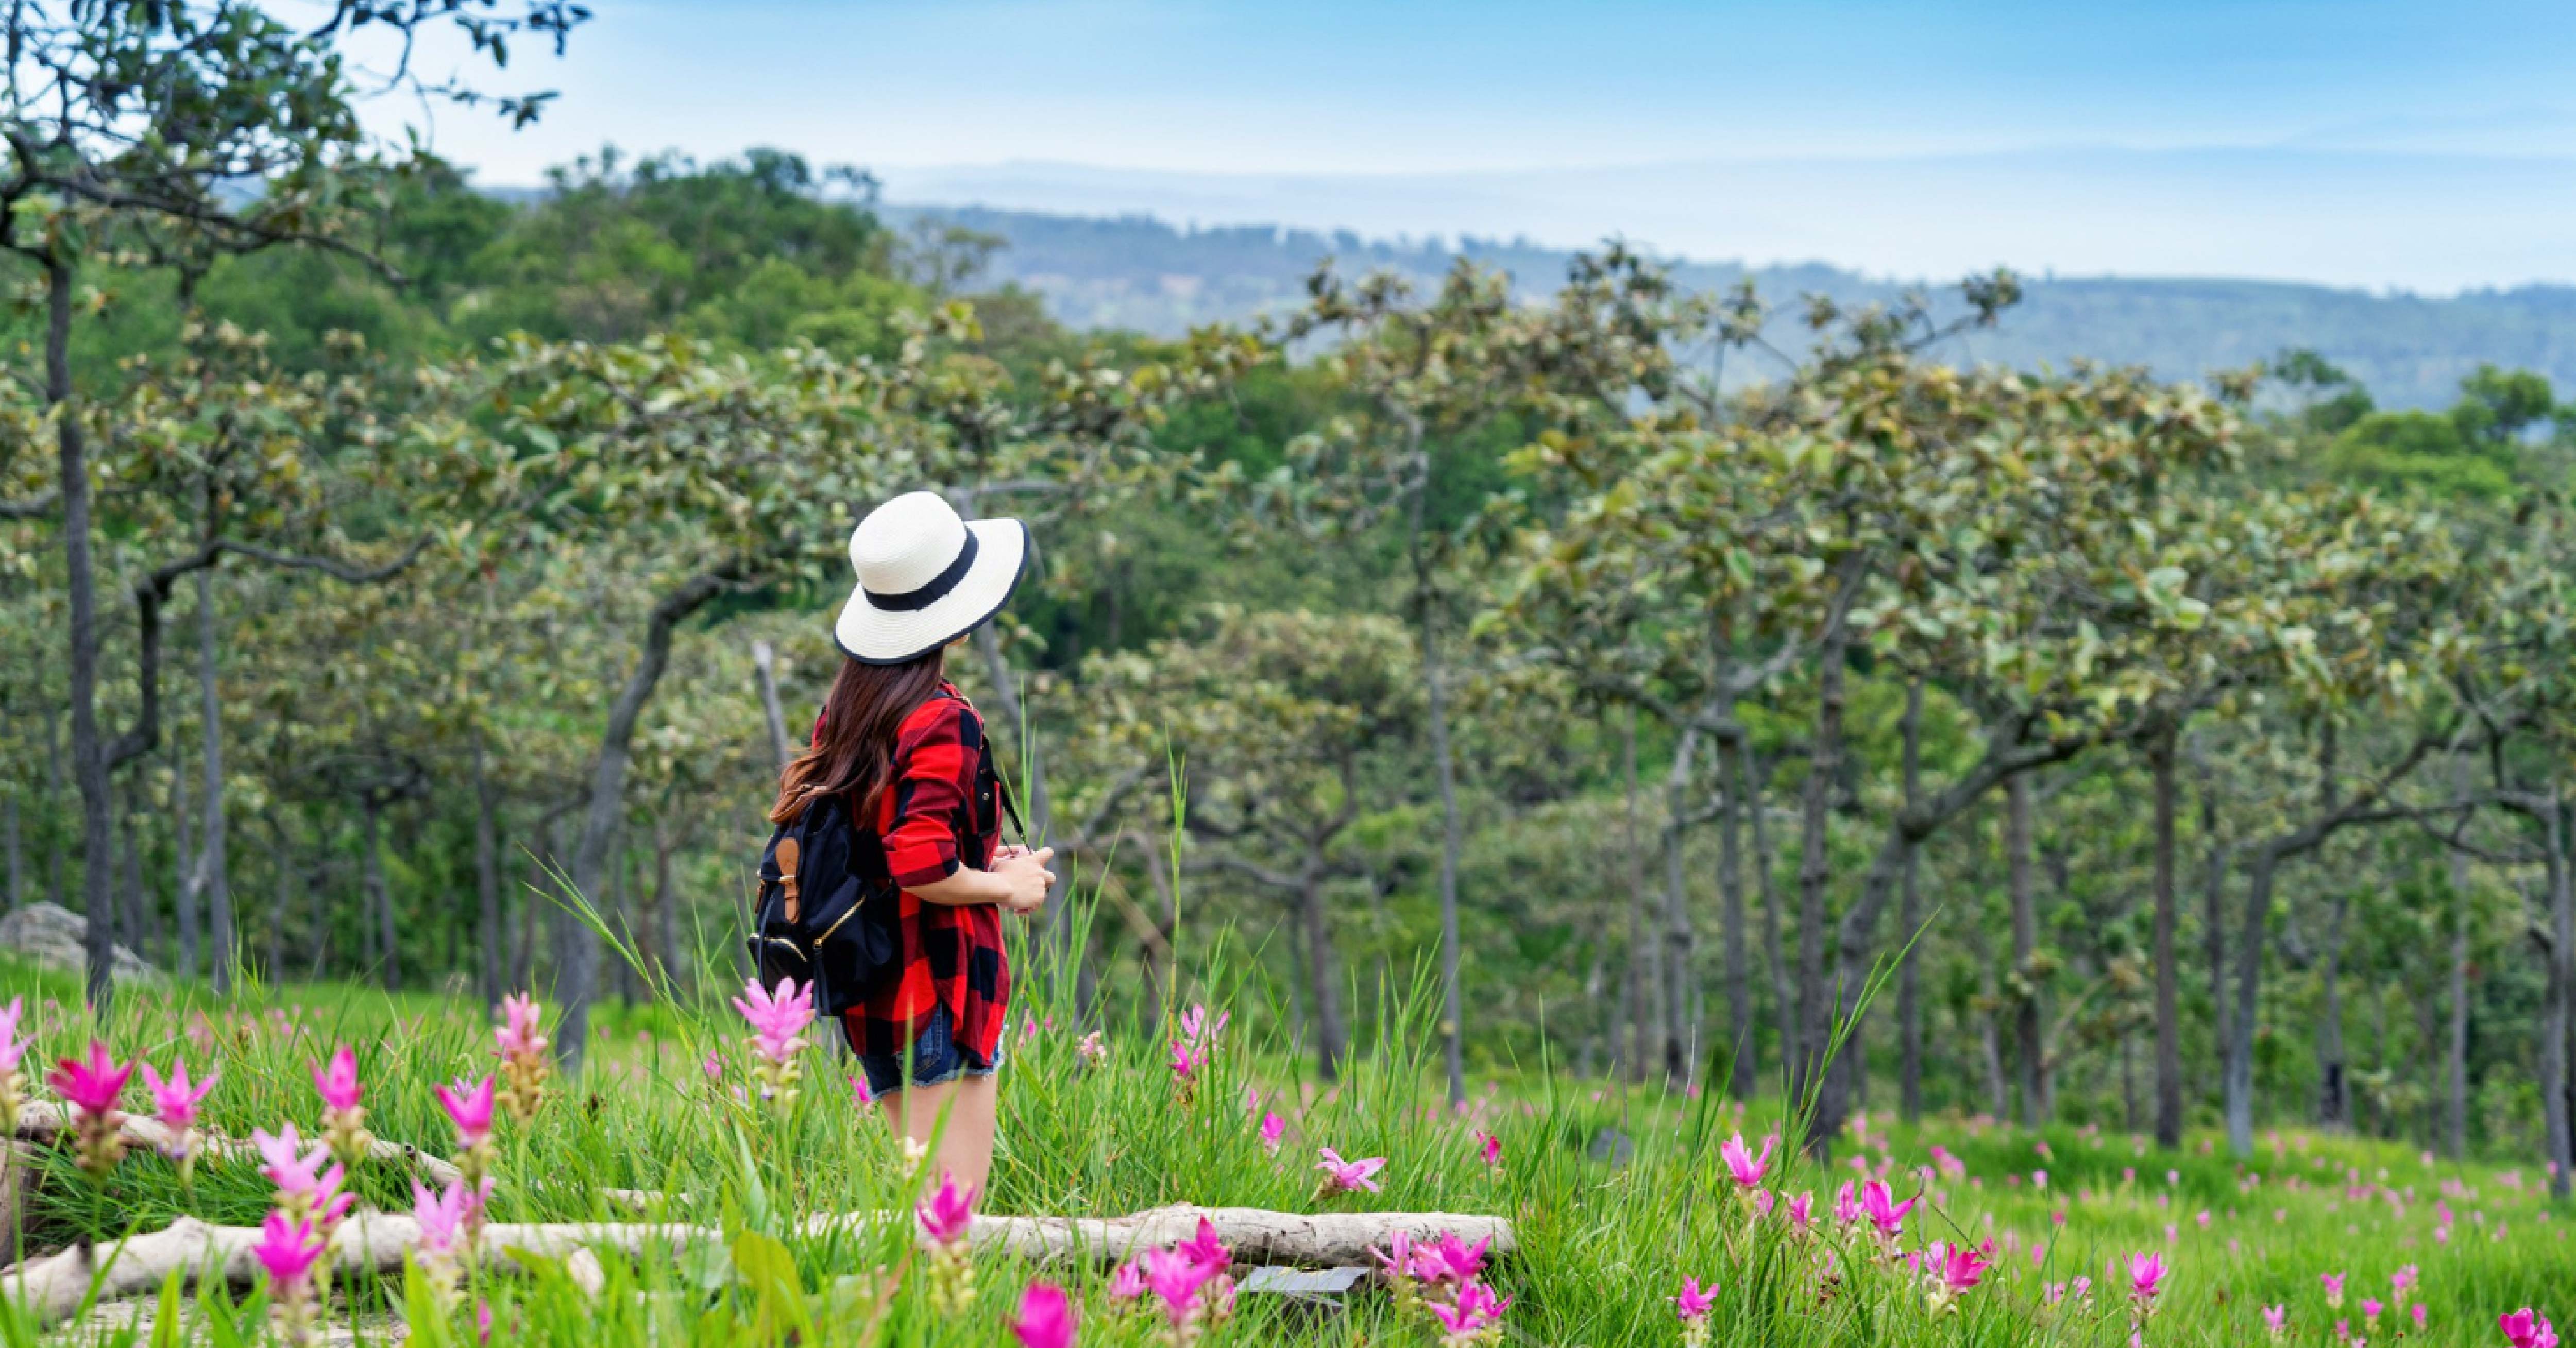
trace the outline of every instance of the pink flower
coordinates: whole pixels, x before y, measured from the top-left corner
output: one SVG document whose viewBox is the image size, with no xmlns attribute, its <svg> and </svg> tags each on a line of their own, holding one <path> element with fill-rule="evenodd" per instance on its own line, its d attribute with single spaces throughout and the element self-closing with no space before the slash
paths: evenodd
<svg viewBox="0 0 2576 1348">
<path fill-rule="evenodd" d="M 1902 1234 L 1904 1219 L 1916 1200 L 1895 1201 L 1889 1188 L 1883 1181 L 1872 1179 L 1862 1185 L 1860 1199 L 1860 1211 L 1884 1237 L 1893 1240 Z"/>
<path fill-rule="evenodd" d="M 362 1093 L 353 1052 L 348 1046 L 342 1045 L 335 1052 L 326 1066 L 316 1066 L 312 1073 L 315 1085 L 327 1109 L 335 1111 L 348 1111 L 358 1108 Z"/>
<path fill-rule="evenodd" d="M 1803 1191 L 1789 1200 L 1786 1211 L 1788 1219 L 1793 1228 L 1802 1231 L 1811 1229 L 1813 1198 L 1810 1192 Z"/>
<path fill-rule="evenodd" d="M 2261 1315 L 2268 1334 L 2275 1338 L 2281 1338 L 2286 1332 L 2286 1306 L 2279 1304 L 2261 1307 Z"/>
<path fill-rule="evenodd" d="M 1230 1248 L 1221 1242 L 1211 1221 L 1202 1215 L 1195 1235 L 1190 1239 L 1179 1243 L 1174 1247 L 1177 1252 L 1196 1260 L 1211 1269 L 1211 1275 L 1226 1272 L 1233 1264 Z"/>
<path fill-rule="evenodd" d="M 118 1064 L 111 1058 L 104 1043 L 93 1039 L 86 1062 L 64 1057 L 46 1079 L 47 1085 L 65 1100 L 84 1113 L 102 1117 L 116 1110 L 133 1070 L 131 1064 Z"/>
<path fill-rule="evenodd" d="M 2048 1182 L 2048 1172 L 2044 1169 L 2034 1169 L 2031 1174 L 2031 1181 L 2035 1189 L 2046 1190 Z"/>
<path fill-rule="evenodd" d="M 1372 1193 L 1382 1192 L 1373 1177 L 1388 1163 L 1385 1157 L 1366 1158 L 1347 1162 L 1332 1148 L 1319 1148 L 1320 1159 L 1315 1168 L 1325 1173 L 1325 1188 L 1334 1192 L 1365 1190 Z"/>
<path fill-rule="evenodd" d="M 0 1076 L 18 1071 L 22 1064 L 24 1052 L 30 1045 L 19 1033 L 23 1010 L 23 997 L 12 997 L 5 1007 L 0 1007 Z"/>
<path fill-rule="evenodd" d="M 287 1124 L 277 1136 L 254 1128 L 253 1141 L 266 1163 L 260 1173 L 272 1183 L 282 1195 L 290 1197 L 314 1195 L 321 1188 L 320 1167 L 329 1155 L 327 1148 L 317 1147 L 308 1153 L 301 1152 L 302 1143 L 293 1124 Z"/>
<path fill-rule="evenodd" d="M 213 1088 L 219 1076 L 211 1076 L 201 1083 L 191 1083 L 183 1059 L 175 1060 L 171 1076 L 166 1081 L 147 1063 L 138 1063 L 159 1120 L 172 1134 L 171 1146 L 182 1154 L 189 1146 L 188 1134 L 193 1130 L 199 1106 Z"/>
<path fill-rule="evenodd" d="M 1112 1301 L 1123 1302 L 1135 1300 L 1145 1295 L 1149 1291 L 1141 1264 L 1137 1261 L 1131 1260 L 1120 1265 L 1113 1273 L 1108 1289 L 1108 1295 Z"/>
<path fill-rule="evenodd" d="M 1075 1048 L 1079 1059 L 1087 1065 L 1096 1066 L 1106 1061 L 1109 1053 L 1100 1031 L 1093 1031 L 1084 1035 Z"/>
<path fill-rule="evenodd" d="M 2338 1308 L 2343 1304 L 2346 1275 L 2342 1273 L 2326 1273 L 2319 1276 L 2324 1289 L 2326 1303 L 2331 1308 Z"/>
<path fill-rule="evenodd" d="M 493 1126 L 494 1102 L 494 1079 L 488 1075 L 470 1087 L 461 1082 L 434 1087 L 434 1093 L 448 1114 L 458 1134 L 460 1145 L 467 1150 L 479 1148 L 488 1140 Z"/>
<path fill-rule="evenodd" d="M 1447 1339 L 1454 1344 L 1475 1340 L 1483 1331 L 1496 1324 L 1511 1303 L 1508 1298 L 1500 1298 L 1482 1283 L 1470 1282 L 1459 1287 L 1455 1304 L 1433 1301 L 1425 1304 L 1442 1325 Z"/>
<path fill-rule="evenodd" d="M 772 1064 L 785 1064 L 801 1045 L 801 1035 L 814 1018 L 813 990 L 810 985 L 800 988 L 792 978 L 782 978 L 775 989 L 764 988 L 756 979 L 747 981 L 743 995 L 732 998 L 732 1004 L 754 1030 L 753 1052 Z"/>
<path fill-rule="evenodd" d="M 1483 1163 L 1490 1168 L 1499 1168 L 1502 1154 L 1502 1145 L 1498 1136 L 1479 1128 L 1474 1133 L 1478 1154 Z"/>
<path fill-rule="evenodd" d="M 412 1183 L 415 1199 L 414 1219 L 420 1229 L 419 1248 L 426 1253 L 440 1255 L 453 1254 L 471 1205 L 467 1190 L 462 1180 L 451 1180 L 443 1192 L 434 1192 L 415 1179 Z"/>
<path fill-rule="evenodd" d="M 529 1058 L 544 1055 L 549 1042 L 541 1032 L 541 1009 L 530 994 L 506 995 L 502 1005 L 504 1024 L 495 1028 L 496 1050 L 503 1058 Z"/>
<path fill-rule="evenodd" d="M 1265 1112 L 1259 1128 L 1260 1142 L 1266 1152 L 1275 1155 L 1280 1149 L 1286 1125 L 1284 1118 L 1274 1112 Z"/>
<path fill-rule="evenodd" d="M 2423 1331 L 2426 1327 L 2428 1316 L 2428 1308 L 2422 1303 L 2416 1303 L 2411 1306 L 2411 1316 L 2419 1333 Z"/>
<path fill-rule="evenodd" d="M 1381 1264 L 1392 1278 L 1401 1280 L 1413 1277 L 1414 1243 L 1410 1232 L 1400 1228 L 1391 1233 L 1386 1251 L 1382 1252 L 1373 1247 L 1369 1247 L 1368 1253 Z"/>
<path fill-rule="evenodd" d="M 1218 1013 L 1211 1022 L 1204 1005 L 1194 1004 L 1179 1017 L 1178 1025 L 1183 1037 L 1194 1043 L 1203 1043 L 1221 1034 L 1230 1019 L 1230 1013 Z"/>
<path fill-rule="evenodd" d="M 313 1267 L 325 1249 L 325 1244 L 309 1219 L 298 1219 L 290 1223 L 283 1212 L 271 1211 L 262 1226 L 263 1240 L 251 1251 L 282 1293 L 299 1294 L 305 1286 Z"/>
<path fill-rule="evenodd" d="M 975 1191 L 971 1186 L 960 1189 L 952 1175 L 944 1174 L 940 1188 L 916 1206 L 916 1216 L 923 1234 L 933 1245 L 950 1246 L 963 1238 L 970 1229 Z"/>
<path fill-rule="evenodd" d="M 1061 1287 L 1042 1282 L 1032 1282 L 1024 1291 L 1012 1329 L 1022 1348 L 1071 1348 L 1076 1336 L 1076 1321 L 1069 1300 Z"/>
<path fill-rule="evenodd" d="M 1713 1308 L 1718 1284 L 1713 1279 L 1704 1289 L 1695 1278 L 1686 1277 L 1683 1281 L 1680 1293 L 1671 1299 L 1680 1321 L 1686 1325 L 1703 1320 Z"/>
<path fill-rule="evenodd" d="M 1206 1065 L 1210 1055 L 1194 1041 L 1176 1039 L 1171 1042 L 1170 1069 L 1177 1080 L 1185 1084 L 1193 1081 L 1198 1071 Z"/>
<path fill-rule="evenodd" d="M 1845 1181 L 1836 1194 L 1835 1214 L 1838 1222 L 1848 1225 L 1864 1220 L 1864 1211 L 1854 1196 L 1855 1187 L 1852 1181 Z"/>
<path fill-rule="evenodd" d="M 1198 1292 L 1215 1274 L 1206 1264 L 1177 1250 L 1154 1250 L 1142 1257 L 1142 1278 L 1146 1288 L 1162 1301 L 1167 1315 L 1175 1327 L 1185 1324 L 1196 1310 Z"/>
<path fill-rule="evenodd" d="M 1776 1196 L 1770 1189 L 1754 1190 L 1751 1201 L 1757 1219 L 1768 1217 L 1775 1207 Z"/>
<path fill-rule="evenodd" d="M 2392 1296 L 2402 1296 L 2412 1287 L 2420 1283 L 2420 1274 L 2417 1265 L 2409 1264 L 2398 1268 L 2391 1276 L 2391 1288 Z"/>
<path fill-rule="evenodd" d="M 2384 1308 L 2384 1304 L 2372 1298 L 2362 1298 L 2360 1306 L 2367 1328 L 2375 1328 L 2375 1322 Z"/>
<path fill-rule="evenodd" d="M 1418 1247 L 1413 1259 L 1414 1273 L 1421 1281 L 1438 1284 L 1464 1284 L 1478 1278 L 1482 1273 L 1490 1239 L 1480 1240 L 1470 1247 L 1453 1233 L 1444 1232 L 1438 1241 Z"/>
<path fill-rule="evenodd" d="M 1927 1249 L 1933 1279 L 1945 1290 L 1954 1295 L 1975 1288 L 1992 1264 L 1990 1249 L 1968 1247 L 1964 1242 L 1949 1244 L 1936 1242 Z"/>
<path fill-rule="evenodd" d="M 1739 1131 L 1720 1147 L 1720 1155 L 1738 1185 L 1746 1190 L 1758 1187 L 1767 1171 L 1777 1140 L 1776 1135 L 1765 1139 L 1762 1152 L 1757 1157 L 1748 1150 Z"/>
<path fill-rule="evenodd" d="M 2128 1266 L 2131 1298 L 2142 1314 L 2150 1309 L 2161 1289 L 2161 1285 L 2169 1270 L 2159 1253 L 2150 1252 L 2130 1255 Z"/>
<path fill-rule="evenodd" d="M 2499 1316 L 2499 1325 L 2511 1348 L 2557 1348 L 2559 1340 L 2550 1321 L 2529 1306 L 2515 1312 Z"/>
<path fill-rule="evenodd" d="M 853 1101 L 857 1106 L 866 1107 L 874 1104 L 876 1098 L 869 1086 L 863 1073 L 850 1078 Z"/>
</svg>

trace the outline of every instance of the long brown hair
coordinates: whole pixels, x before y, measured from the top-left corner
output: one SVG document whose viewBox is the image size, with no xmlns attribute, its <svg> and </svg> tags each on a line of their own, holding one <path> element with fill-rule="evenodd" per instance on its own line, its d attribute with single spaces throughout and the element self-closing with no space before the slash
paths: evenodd
<svg viewBox="0 0 2576 1348">
<path fill-rule="evenodd" d="M 791 823 L 816 797 L 846 794 L 851 804 L 853 826 L 873 830 L 877 800 L 893 772 L 892 753 L 903 718 L 937 693 L 944 676 L 944 647 L 899 665 L 873 665 L 846 658 L 827 696 L 814 742 L 783 769 L 778 797 L 768 817 L 775 824 Z"/>
</svg>

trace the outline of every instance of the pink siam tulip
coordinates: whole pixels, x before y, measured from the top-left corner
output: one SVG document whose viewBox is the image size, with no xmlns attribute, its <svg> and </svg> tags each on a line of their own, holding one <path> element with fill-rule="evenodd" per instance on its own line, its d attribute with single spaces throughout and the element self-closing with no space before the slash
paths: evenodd
<svg viewBox="0 0 2576 1348">
<path fill-rule="evenodd" d="M 1423 1282 L 1435 1285 L 1461 1285 L 1479 1278 L 1483 1272 L 1491 1237 L 1469 1245 L 1453 1233 L 1443 1232 L 1439 1240 L 1417 1246 L 1413 1259 L 1413 1275 Z"/>
<path fill-rule="evenodd" d="M 2366 1333 L 2376 1333 L 2378 1317 L 2384 1309 L 2383 1303 L 2371 1298 L 2362 1298 L 2359 1304 L 2363 1316 Z"/>
<path fill-rule="evenodd" d="M 2411 1307 L 2411 1315 L 2418 1333 L 2424 1332 L 2427 1326 L 2428 1314 L 2428 1307 L 2422 1303 L 2414 1303 Z"/>
<path fill-rule="evenodd" d="M 919 1231 L 930 1256 L 929 1293 L 932 1304 L 944 1316 L 953 1318 L 973 1303 L 974 1289 L 969 1241 L 976 1190 L 971 1186 L 960 1186 L 953 1175 L 943 1173 L 940 1187 L 916 1205 L 915 1213 Z"/>
<path fill-rule="evenodd" d="M 804 1033 L 815 1017 L 812 986 L 799 987 L 792 978 L 782 978 L 775 989 L 765 988 L 755 979 L 747 982 L 743 993 L 731 1002 L 755 1032 L 749 1043 L 755 1062 L 754 1071 L 761 1099 L 784 1111 L 793 1105 L 801 1072 L 795 1056 L 804 1043 Z"/>
<path fill-rule="evenodd" d="M 1176 1039 L 1171 1042 L 1171 1054 L 1169 1065 L 1177 1088 L 1185 1101 L 1194 1094 L 1198 1075 L 1210 1061 L 1210 1054 L 1204 1048 L 1192 1041 Z"/>
<path fill-rule="evenodd" d="M 2268 1335 L 2274 1339 L 2282 1339 L 2286 1334 L 2286 1306 L 2282 1304 L 2261 1307 L 2261 1314 Z"/>
<path fill-rule="evenodd" d="M 1211 1020 L 1204 1005 L 1194 1004 L 1178 1018 L 1178 1024 L 1182 1037 L 1193 1044 L 1212 1045 L 1212 1041 L 1223 1032 L 1230 1018 L 1230 1013 L 1219 1013 Z"/>
<path fill-rule="evenodd" d="M 1811 1192 L 1803 1191 L 1790 1199 L 1786 1207 L 1787 1216 L 1792 1228 L 1800 1232 L 1811 1230 L 1812 1220 L 1813 1196 Z"/>
<path fill-rule="evenodd" d="M 1770 1215 L 1776 1206 L 1777 1196 L 1773 1191 L 1765 1189 L 1754 1190 L 1751 1197 L 1754 1220 L 1758 1222 Z"/>
<path fill-rule="evenodd" d="M 1132 1260 L 1121 1264 L 1113 1273 L 1106 1293 L 1113 1302 L 1131 1302 L 1146 1296 L 1148 1289 L 1140 1261 Z"/>
<path fill-rule="evenodd" d="M 2340 1273 L 2326 1273 L 2319 1276 L 2324 1289 L 2326 1305 L 2330 1308 L 2340 1308 L 2343 1304 L 2346 1279 L 2347 1275 Z"/>
<path fill-rule="evenodd" d="M 1328 1194 L 1365 1190 L 1371 1193 L 1382 1192 L 1374 1177 L 1387 1165 L 1387 1158 L 1377 1157 L 1348 1161 L 1332 1148 L 1318 1148 L 1319 1161 L 1315 1168 L 1324 1174 L 1321 1191 Z"/>
<path fill-rule="evenodd" d="M 1977 1286 L 1992 1264 L 1991 1247 L 1973 1248 L 1963 1243 L 1935 1242 L 1926 1249 L 1922 1260 L 1926 1279 L 1930 1286 L 1928 1308 L 1934 1315 L 1954 1310 L 1960 1297 Z"/>
<path fill-rule="evenodd" d="M 1042 1282 L 1031 1282 L 1024 1291 L 1011 1331 L 1022 1348 L 1072 1348 L 1076 1338 L 1076 1319 L 1069 1299 L 1062 1287 Z"/>
<path fill-rule="evenodd" d="M 491 1170 L 496 1157 L 492 1141 L 495 1101 L 493 1078 L 486 1076 L 470 1087 L 461 1082 L 434 1087 L 434 1094 L 448 1115 L 459 1137 L 459 1150 L 455 1158 L 470 1204 L 466 1217 L 469 1251 L 479 1249 L 484 1203 L 492 1188 Z"/>
<path fill-rule="evenodd" d="M 311 1075 L 324 1104 L 323 1139 L 344 1165 L 355 1166 L 367 1159 L 373 1139 L 363 1125 L 365 1110 L 360 1102 L 362 1093 L 353 1051 L 342 1044 L 326 1065 L 315 1066 Z"/>
<path fill-rule="evenodd" d="M 2133 1322 L 2141 1325 L 2154 1311 L 2156 1301 L 2169 1270 L 2160 1253 L 2150 1252 L 2130 1255 L 2127 1269 L 2133 1313 Z"/>
<path fill-rule="evenodd" d="M 2420 1284 L 2420 1273 L 2417 1265 L 2410 1264 L 2399 1267 L 2391 1276 L 2391 1296 L 2402 1297 L 2412 1288 Z"/>
<path fill-rule="evenodd" d="M 1202 1215 L 1194 1236 L 1175 1245 L 1175 1250 L 1220 1273 L 1229 1270 L 1233 1262 L 1230 1248 L 1222 1242 L 1211 1220 Z"/>
<path fill-rule="evenodd" d="M 1193 1326 L 1203 1309 L 1200 1293 L 1214 1274 L 1206 1264 L 1178 1250 L 1153 1250 L 1140 1259 L 1142 1279 L 1148 1291 L 1161 1303 L 1176 1337 Z"/>
<path fill-rule="evenodd" d="M 133 1070 L 131 1065 L 115 1063 L 102 1042 L 92 1040 L 87 1060 L 61 1059 L 46 1083 L 74 1109 L 78 1164 L 95 1181 L 102 1183 L 124 1157 L 121 1130 L 125 1117 L 118 1107 Z"/>
<path fill-rule="evenodd" d="M 2499 1316 L 2499 1326 L 2511 1348 L 2558 1348 L 2559 1340 L 2550 1321 L 2532 1308 L 2526 1307 L 2514 1312 Z"/>
<path fill-rule="evenodd" d="M 542 1029 L 542 1009 L 530 994 L 506 996 L 501 1007 L 503 1023 L 495 1028 L 495 1045 L 500 1064 L 501 1087 L 497 1098 L 502 1108 L 523 1125 L 533 1120 L 540 1106 L 554 1065 L 549 1041 Z"/>
<path fill-rule="evenodd" d="M 443 1191 L 433 1191 L 414 1179 L 414 1220 L 420 1230 L 415 1252 L 417 1275 L 425 1278 L 433 1299 L 444 1309 L 452 1310 L 457 1301 L 461 1274 L 471 1252 L 469 1223 L 478 1205 L 461 1180 L 451 1180 Z"/>
<path fill-rule="evenodd" d="M 1686 1348 L 1703 1348 L 1709 1337 L 1708 1318 L 1714 1307 L 1718 1284 L 1713 1280 L 1703 1288 L 1696 1278 L 1685 1277 L 1679 1294 L 1671 1299 L 1682 1327 L 1682 1340 Z"/>
<path fill-rule="evenodd" d="M 1077 1042 L 1076 1051 L 1079 1060 L 1086 1068 L 1096 1068 L 1106 1063 L 1109 1053 L 1101 1032 L 1096 1030 L 1087 1033 Z"/>
<path fill-rule="evenodd" d="M 1478 1156 L 1489 1171 L 1499 1171 L 1501 1167 L 1502 1143 L 1498 1136 L 1479 1128 L 1474 1134 Z"/>
<path fill-rule="evenodd" d="M 1741 1133 L 1737 1132 L 1720 1147 L 1720 1156 L 1739 1188 L 1747 1190 L 1759 1187 L 1765 1175 L 1778 1140 L 1776 1135 L 1765 1139 L 1761 1153 L 1757 1158 L 1746 1146 Z"/>
<path fill-rule="evenodd" d="M 314 1269 L 328 1245 L 307 1219 L 289 1219 L 283 1212 L 270 1212 L 262 1226 L 262 1240 L 251 1252 L 270 1277 L 283 1336 L 288 1343 L 300 1346 L 315 1343 L 314 1323 Z"/>
<path fill-rule="evenodd" d="M 175 1060 L 171 1076 L 165 1080 L 147 1063 L 138 1064 L 159 1120 L 170 1136 L 163 1146 L 164 1154 L 178 1164 L 183 1185 L 189 1182 L 197 1149 L 195 1130 L 199 1107 L 215 1085 L 218 1077 L 211 1076 L 201 1083 L 191 1083 L 183 1059 Z"/>
<path fill-rule="evenodd" d="M 19 1036 L 24 1004 L 22 997 L 12 997 L 5 1007 L 0 1007 L 0 1134 L 14 1136 L 24 1102 L 26 1082 L 22 1071 L 23 1055 L 30 1044 Z"/>
<path fill-rule="evenodd" d="M 1287 1121 L 1275 1112 L 1266 1112 L 1263 1117 L 1258 1132 L 1259 1138 L 1264 1151 L 1275 1156 L 1280 1151 Z"/>
<path fill-rule="evenodd" d="M 1501 1316 L 1511 1303 L 1510 1299 L 1499 1297 L 1482 1283 L 1470 1282 L 1459 1288 L 1454 1302 L 1431 1301 L 1425 1304 L 1442 1327 L 1444 1348 L 1485 1348 L 1500 1341 L 1502 1330 Z"/>
<path fill-rule="evenodd" d="M 1916 1200 L 1910 1199 L 1897 1202 L 1887 1184 L 1880 1180 L 1872 1179 L 1862 1184 L 1859 1203 L 1860 1212 L 1874 1227 L 1882 1238 L 1892 1244 L 1902 1236 L 1905 1218 Z"/>
<path fill-rule="evenodd" d="M 850 1077 L 850 1084 L 853 1103 L 863 1109 L 872 1106 L 876 1103 L 876 1096 L 869 1086 L 864 1073 Z"/>
</svg>

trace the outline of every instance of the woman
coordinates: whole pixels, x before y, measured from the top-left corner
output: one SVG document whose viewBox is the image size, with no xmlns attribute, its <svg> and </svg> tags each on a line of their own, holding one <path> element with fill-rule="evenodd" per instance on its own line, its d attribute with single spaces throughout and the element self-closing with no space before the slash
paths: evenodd
<svg viewBox="0 0 2576 1348">
<path fill-rule="evenodd" d="M 916 491 L 883 504 L 858 524 L 849 547 L 859 583 L 836 623 L 835 640 L 845 656 L 807 749 L 784 770 L 772 822 L 792 822 L 816 799 L 837 795 L 849 803 L 854 829 L 881 840 L 888 877 L 900 890 L 897 965 L 843 1016 L 843 1029 L 891 1126 L 925 1144 L 937 1135 L 935 1162 L 959 1183 L 981 1191 L 990 1168 L 1010 981 L 1001 933 L 1001 911 L 1026 914 L 1042 907 L 1053 881 L 1050 849 L 999 848 L 999 776 L 990 770 L 980 716 L 943 676 L 944 652 L 994 615 L 1016 587 L 1029 553 L 1025 525 L 1009 518 L 964 523 L 940 495 Z"/>
</svg>

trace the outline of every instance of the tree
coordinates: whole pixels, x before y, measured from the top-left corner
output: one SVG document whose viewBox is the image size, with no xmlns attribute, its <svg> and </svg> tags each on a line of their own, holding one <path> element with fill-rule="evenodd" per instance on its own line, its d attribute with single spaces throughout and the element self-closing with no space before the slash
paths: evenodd
<svg viewBox="0 0 2576 1348">
<path fill-rule="evenodd" d="M 411 34 L 444 24 L 463 29 L 478 50 L 505 60 L 508 37 L 533 32 L 560 44 L 588 12 L 563 0 L 531 0 L 522 15 L 499 18 L 471 0 L 338 0 L 322 28 L 299 32 L 246 0 L 134 5 L 39 3 L 14 5 L 6 18 L 9 92 L 0 125 L 9 153 L 0 178 L 0 249 L 25 259 L 43 274 L 46 320 L 41 385 L 58 457 L 55 488 L 68 578 L 71 753 L 83 810 L 84 894 L 90 922 L 87 994 L 102 1014 L 107 1007 L 110 935 L 105 922 L 112 850 L 109 790 L 111 753 L 97 717 L 99 619 L 92 560 L 92 467 L 70 356 L 76 285 L 84 263 L 122 250 L 179 262 L 294 243 L 357 251 L 343 228 L 359 184 L 383 167 L 363 147 L 353 86 L 336 45 L 347 30 L 365 22 Z M 522 123 L 537 115 L 542 94 L 502 100 L 502 112 Z M 418 90 L 407 69 L 396 69 L 390 82 Z M 237 188 L 247 180 L 262 190 L 245 198 Z"/>
</svg>

